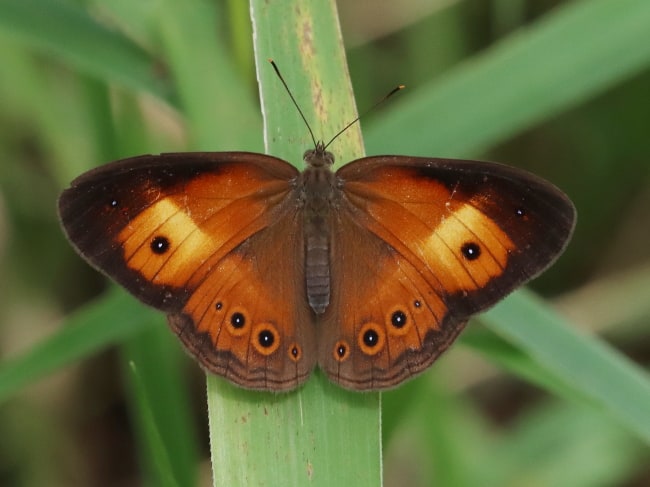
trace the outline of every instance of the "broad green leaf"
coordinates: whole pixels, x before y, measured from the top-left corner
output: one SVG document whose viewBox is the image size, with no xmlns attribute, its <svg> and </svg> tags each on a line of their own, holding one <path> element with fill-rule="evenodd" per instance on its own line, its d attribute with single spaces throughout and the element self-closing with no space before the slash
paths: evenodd
<svg viewBox="0 0 650 487">
<path fill-rule="evenodd" d="M 500 335 L 526 353 L 568 386 L 592 401 L 596 407 L 605 411 L 645 441 L 650 443 L 650 381 L 647 374 L 629 360 L 597 338 L 580 332 L 565 322 L 547 306 L 528 292 L 519 291 L 482 316 L 481 320 Z"/>
<path fill-rule="evenodd" d="M 390 116 L 380 117 L 366 132 L 366 144 L 375 153 L 398 153 L 427 156 L 460 157 L 478 153 L 562 111 L 575 106 L 645 69 L 650 63 L 650 3 L 646 0 L 591 0 L 571 2 L 558 8 L 529 27 L 512 34 L 480 55 L 472 57 L 428 86 L 414 87 L 390 108 Z"/>
</svg>

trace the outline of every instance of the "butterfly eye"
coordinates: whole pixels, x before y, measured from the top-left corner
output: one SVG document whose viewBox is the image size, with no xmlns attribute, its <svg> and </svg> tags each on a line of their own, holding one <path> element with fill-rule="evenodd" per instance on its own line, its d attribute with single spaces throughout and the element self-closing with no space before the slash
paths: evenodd
<svg viewBox="0 0 650 487">
<path fill-rule="evenodd" d="M 155 236 L 151 242 L 150 247 L 153 253 L 160 255 L 165 253 L 169 250 L 170 244 L 169 240 L 164 236 Z"/>
<path fill-rule="evenodd" d="M 302 350 L 300 346 L 298 344 L 294 343 L 289 348 L 289 357 L 291 361 L 297 362 L 301 359 L 302 355 Z"/>
<path fill-rule="evenodd" d="M 364 332 L 362 336 L 363 343 L 368 347 L 376 347 L 379 341 L 379 334 L 375 331 L 377 330 L 369 329 Z"/>
<path fill-rule="evenodd" d="M 273 345 L 275 338 L 274 339 L 274 334 L 268 330 L 264 330 L 260 332 L 259 337 L 259 342 L 262 347 L 267 348 L 271 347 Z"/>
<path fill-rule="evenodd" d="M 376 323 L 366 323 L 362 328 L 358 336 L 358 344 L 363 353 L 370 355 L 374 355 L 380 352 L 384 348 L 385 340 L 385 335 L 381 328 Z"/>
<path fill-rule="evenodd" d="M 465 258 L 470 261 L 475 260 L 479 258 L 481 254 L 481 250 L 479 245 L 474 242 L 467 242 L 462 245 L 461 250 L 462 253 Z"/>
<path fill-rule="evenodd" d="M 343 362 L 348 358 L 349 354 L 349 348 L 348 344 L 344 341 L 337 341 L 334 347 L 333 355 L 335 360 L 339 362 Z"/>
<path fill-rule="evenodd" d="M 400 308 L 395 308 L 386 316 L 386 322 L 388 326 L 388 330 L 391 335 L 404 335 L 409 332 L 412 322 L 408 313 L 408 312 Z"/>
<path fill-rule="evenodd" d="M 231 317 L 230 321 L 233 328 L 240 329 L 244 327 L 246 322 L 245 318 L 243 314 L 239 312 L 235 312 Z"/>
<path fill-rule="evenodd" d="M 529 219 L 528 213 L 527 213 L 526 209 L 519 207 L 515 209 L 515 215 L 520 219 L 526 223 Z"/>
<path fill-rule="evenodd" d="M 254 348 L 261 354 L 267 356 L 276 351 L 279 345 L 279 341 L 277 338 L 277 332 L 273 326 L 269 323 L 263 323 L 256 326 L 253 335 L 255 338 L 253 341 Z"/>
<path fill-rule="evenodd" d="M 246 311 L 240 309 L 236 309 L 230 316 L 227 327 L 228 331 L 234 336 L 241 336 L 247 333 L 249 328 L 248 325 L 247 315 Z"/>
<path fill-rule="evenodd" d="M 406 317 L 405 313 L 400 310 L 398 310 L 391 314 L 391 324 L 396 328 L 401 328 L 405 326 L 407 321 L 407 317 Z"/>
</svg>

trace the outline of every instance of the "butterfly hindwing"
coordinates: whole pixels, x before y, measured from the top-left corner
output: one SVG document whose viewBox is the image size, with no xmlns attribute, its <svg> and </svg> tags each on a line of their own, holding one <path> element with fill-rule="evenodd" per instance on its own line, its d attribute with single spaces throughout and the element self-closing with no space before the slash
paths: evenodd
<svg viewBox="0 0 650 487">
<path fill-rule="evenodd" d="M 463 327 L 464 322 L 450 321 L 442 290 L 434 288 L 422 275 L 417 267 L 366 228 L 357 224 L 342 205 L 333 233 L 332 243 L 333 249 L 332 277 L 337 284 L 332 294 L 332 301 L 319 326 L 319 363 L 331 380 L 347 388 L 357 390 L 376 390 L 389 388 L 424 370 L 448 347 Z"/>
<path fill-rule="evenodd" d="M 192 294 L 181 312 L 170 316 L 170 323 L 186 347 L 206 369 L 247 388 L 280 391 L 294 388 L 306 380 L 316 364 L 315 329 L 312 322 L 312 315 L 304 299 L 304 277 L 303 266 L 296 256 L 301 254 L 303 243 L 298 223 L 299 213 L 295 204 L 288 202 L 289 206 L 281 219 L 248 239 L 208 268 L 205 277 Z"/>
</svg>

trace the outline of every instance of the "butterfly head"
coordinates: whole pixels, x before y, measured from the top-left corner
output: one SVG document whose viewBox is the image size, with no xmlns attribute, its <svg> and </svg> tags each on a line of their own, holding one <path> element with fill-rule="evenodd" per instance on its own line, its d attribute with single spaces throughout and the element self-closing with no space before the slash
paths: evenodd
<svg viewBox="0 0 650 487">
<path fill-rule="evenodd" d="M 317 142 L 314 149 L 309 149 L 304 153 L 303 158 L 307 166 L 316 168 L 319 167 L 328 167 L 334 165 L 334 155 L 330 152 L 326 150 L 326 145 L 322 142 Z"/>
</svg>

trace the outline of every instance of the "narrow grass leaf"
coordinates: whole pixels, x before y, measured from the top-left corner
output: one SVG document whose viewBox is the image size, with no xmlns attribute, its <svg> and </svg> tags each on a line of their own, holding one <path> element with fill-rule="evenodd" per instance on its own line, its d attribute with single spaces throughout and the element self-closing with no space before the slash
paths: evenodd
<svg viewBox="0 0 650 487">
<path fill-rule="evenodd" d="M 176 487 L 180 485 L 194 485 L 195 481 L 187 479 L 181 484 L 174 473 L 173 466 L 170 460 L 170 453 L 167 449 L 156 421 L 148 389 L 148 381 L 140 377 L 138 369 L 133 362 L 129 362 L 129 372 L 131 376 L 129 380 L 131 395 L 137 406 L 137 428 L 141 430 L 140 438 L 147 438 L 147 450 L 150 454 L 150 460 L 153 466 L 151 475 L 156 484 L 165 487 Z"/>
<path fill-rule="evenodd" d="M 261 122 L 256 102 L 252 98 L 253 91 L 237 71 L 235 61 L 227 51 L 219 24 L 227 12 L 223 3 L 204 0 L 189 0 L 181 3 L 174 0 L 155 0 L 158 24 L 171 74 L 174 79 L 183 113 L 187 118 L 191 150 L 241 150 L 258 151 L 262 149 Z"/>
<path fill-rule="evenodd" d="M 110 345 L 118 343 L 148 327 L 154 321 L 163 322 L 160 315 L 138 303 L 121 290 L 113 289 L 108 295 L 84 307 L 62 322 L 58 331 L 23 354 L 4 362 L 0 367 L 0 401 L 5 400 L 20 389 L 40 379 L 62 367 L 83 359 Z"/>
<path fill-rule="evenodd" d="M 563 378 L 564 382 L 592 401 L 595 406 L 607 412 L 633 433 L 650 443 L 650 381 L 646 373 L 622 355 L 595 337 L 579 332 L 566 323 L 546 305 L 533 297 L 532 293 L 522 290 L 514 294 L 507 300 L 480 317 L 493 330 L 524 351 L 549 370 Z"/>
</svg>

